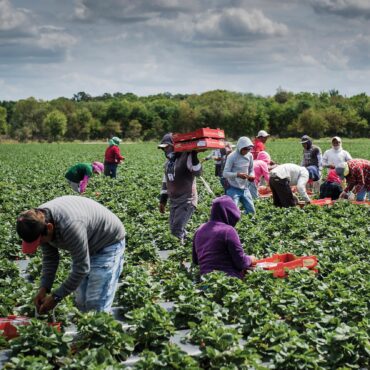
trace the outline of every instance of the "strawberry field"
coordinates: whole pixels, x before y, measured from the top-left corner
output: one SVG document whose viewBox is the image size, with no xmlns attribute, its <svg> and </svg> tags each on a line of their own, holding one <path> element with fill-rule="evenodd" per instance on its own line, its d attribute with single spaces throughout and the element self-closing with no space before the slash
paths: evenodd
<svg viewBox="0 0 370 370">
<path fill-rule="evenodd" d="M 20 336 L 8 342 L 0 336 L 0 364 L 7 369 L 121 369 L 125 367 L 139 369 L 370 369 L 370 317 L 369 313 L 370 291 L 370 207 L 340 201 L 330 207 L 308 206 L 304 209 L 275 209 L 269 199 L 256 201 L 256 216 L 243 216 L 237 227 L 245 252 L 261 258 L 277 253 L 291 252 L 297 255 L 317 255 L 319 262 L 318 274 L 303 269 L 291 271 L 286 279 L 275 279 L 268 270 L 248 273 L 243 281 L 215 272 L 200 278 L 198 267 L 191 265 L 191 238 L 193 233 L 209 216 L 212 197 L 198 180 L 199 206 L 188 227 L 190 237 L 183 247 L 169 233 L 167 214 L 161 215 L 158 210 L 159 195 L 164 158 L 154 143 L 120 145 L 126 160 L 119 168 L 116 181 L 102 176 L 92 178 L 84 195 L 98 201 L 110 209 L 122 220 L 127 232 L 125 262 L 114 304 L 114 315 L 90 313 L 82 314 L 75 309 L 72 297 L 63 300 L 55 309 L 56 321 L 63 323 L 61 332 L 47 324 L 53 317 L 44 316 L 32 319 L 30 325 L 19 327 Z M 32 298 L 38 290 L 41 265 L 41 251 L 28 260 L 21 252 L 20 241 L 15 231 L 15 221 L 18 213 L 56 197 L 73 193 L 64 178 L 65 170 L 75 163 L 102 160 L 106 144 L 1 144 L 0 149 L 0 316 L 15 315 L 35 316 Z M 287 162 L 300 163 L 302 147 L 295 140 L 268 141 L 267 148 L 273 159 L 281 163 Z M 344 140 L 344 147 L 355 158 L 370 158 L 370 140 Z M 212 163 L 206 161 L 203 174 L 216 194 L 221 195 L 222 187 L 214 176 Z M 56 284 L 67 276 L 71 264 L 66 254 L 59 266 Z M 329 140 L 316 143 L 324 150 L 329 147 Z"/>
</svg>

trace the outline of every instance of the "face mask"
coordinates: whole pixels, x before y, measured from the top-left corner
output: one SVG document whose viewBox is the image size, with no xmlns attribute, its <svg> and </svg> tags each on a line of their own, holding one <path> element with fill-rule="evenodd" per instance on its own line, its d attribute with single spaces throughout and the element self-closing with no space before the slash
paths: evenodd
<svg viewBox="0 0 370 370">
<path fill-rule="evenodd" d="M 341 149 L 341 145 L 333 145 L 333 149 L 336 150 L 340 150 Z"/>
</svg>

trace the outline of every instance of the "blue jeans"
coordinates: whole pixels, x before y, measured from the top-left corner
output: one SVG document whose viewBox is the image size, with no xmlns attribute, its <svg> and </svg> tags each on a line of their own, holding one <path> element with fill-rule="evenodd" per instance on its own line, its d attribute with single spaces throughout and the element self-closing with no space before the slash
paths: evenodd
<svg viewBox="0 0 370 370">
<path fill-rule="evenodd" d="M 251 194 L 252 198 L 255 199 L 259 198 L 259 195 L 257 186 L 255 182 L 253 181 L 254 182 L 249 182 L 248 186 Z"/>
<path fill-rule="evenodd" d="M 366 190 L 364 186 L 357 194 L 356 199 L 358 201 L 364 201 L 366 196 L 367 193 L 367 200 L 370 201 L 370 191 L 366 191 Z"/>
<path fill-rule="evenodd" d="M 106 247 L 90 257 L 90 273 L 82 281 L 75 293 L 75 298 L 76 304 L 80 311 L 84 312 L 92 310 L 100 312 L 101 311 L 110 312 L 120 275 L 122 271 L 124 261 L 125 239 L 124 239 L 117 243 Z"/>
<path fill-rule="evenodd" d="M 236 205 L 238 205 L 239 201 L 243 204 L 245 211 L 246 214 L 250 214 L 249 213 L 253 214 L 255 213 L 255 209 L 252 197 L 249 189 L 248 188 L 244 189 L 241 189 L 230 186 L 226 191 L 226 194 L 231 197 Z"/>
<path fill-rule="evenodd" d="M 116 178 L 117 168 L 118 164 L 110 163 L 106 163 L 105 161 L 104 166 L 104 175 L 106 176 L 110 176 L 112 178 Z"/>
</svg>

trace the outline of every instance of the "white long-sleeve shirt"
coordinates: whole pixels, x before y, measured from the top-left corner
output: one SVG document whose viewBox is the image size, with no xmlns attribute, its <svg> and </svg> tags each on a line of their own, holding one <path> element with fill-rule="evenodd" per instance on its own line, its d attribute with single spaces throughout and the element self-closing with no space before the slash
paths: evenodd
<svg viewBox="0 0 370 370">
<path fill-rule="evenodd" d="M 330 149 L 325 151 L 322 161 L 323 167 L 328 167 L 331 165 L 338 166 L 340 163 L 345 162 L 352 159 L 351 155 L 346 151 L 342 149 L 336 150 L 333 148 Z"/>
<path fill-rule="evenodd" d="M 281 179 L 288 179 L 291 186 L 296 185 L 298 192 L 302 198 L 306 201 L 311 201 L 306 192 L 306 185 L 309 179 L 309 175 L 308 170 L 304 167 L 290 163 L 286 163 L 288 164 L 283 164 L 276 167 L 269 173 L 271 177 L 275 176 Z"/>
</svg>

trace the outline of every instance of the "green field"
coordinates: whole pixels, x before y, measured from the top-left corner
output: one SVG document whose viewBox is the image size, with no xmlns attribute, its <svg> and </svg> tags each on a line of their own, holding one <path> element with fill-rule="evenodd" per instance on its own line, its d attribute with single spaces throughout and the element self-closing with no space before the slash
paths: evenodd
<svg viewBox="0 0 370 370">
<path fill-rule="evenodd" d="M 126 159 L 119 169 L 116 181 L 99 175 L 91 179 L 85 195 L 100 202 L 118 215 L 127 230 L 127 245 L 125 263 L 120 286 L 114 306 L 119 307 L 123 320 L 132 326 L 123 328 L 107 315 L 79 315 L 74 308 L 72 298 L 65 299 L 55 311 L 64 328 L 74 322 L 80 334 L 72 345 L 68 336 L 54 333 L 43 321 L 38 320 L 21 330 L 21 336 L 10 344 L 0 339 L 0 348 L 11 350 L 14 358 L 8 368 L 21 369 L 89 369 L 122 368 L 121 362 L 133 355 L 141 359 L 131 366 L 140 369 L 205 369 L 342 369 L 370 367 L 370 321 L 369 313 L 370 291 L 370 240 L 369 207 L 340 202 L 329 208 L 306 207 L 302 209 L 276 209 L 269 200 L 256 201 L 256 217 L 244 216 L 236 227 L 246 252 L 261 258 L 279 252 L 291 252 L 297 255 L 316 255 L 319 260 L 319 271 L 316 275 L 306 270 L 295 271 L 285 279 L 275 279 L 266 271 L 257 271 L 247 275 L 244 281 L 229 278 L 221 273 L 208 274 L 199 284 L 198 268 L 191 265 L 191 237 L 196 229 L 208 219 L 212 198 L 198 180 L 199 206 L 188 227 L 190 238 L 182 248 L 168 232 L 168 214 L 162 215 L 157 211 L 164 159 L 163 153 L 156 149 L 156 143 L 122 144 L 121 150 Z M 31 261 L 27 271 L 34 279 L 33 283 L 25 282 L 12 261 L 25 258 L 20 251 L 20 242 L 15 231 L 15 220 L 19 212 L 59 196 L 73 193 L 64 178 L 65 171 L 76 162 L 102 161 L 106 144 L 65 143 L 61 144 L 0 144 L 0 317 L 13 313 L 34 316 L 32 297 L 37 290 L 41 263 L 39 252 Z M 280 163 L 300 163 L 302 148 L 298 140 L 269 140 L 266 147 L 273 159 Z M 363 139 L 349 140 L 343 139 L 344 148 L 355 158 L 370 159 L 370 140 Z M 203 174 L 216 194 L 221 196 L 222 188 L 213 174 L 213 163 L 205 162 Z M 172 343 L 174 335 L 186 337 L 182 341 L 200 350 L 193 358 Z M 59 269 L 57 281 L 62 281 L 68 273 L 69 263 L 66 256 Z M 176 250 L 168 260 L 161 259 L 157 251 Z M 314 142 L 324 150 L 330 147 L 330 139 Z M 163 302 L 172 302 L 167 311 Z M 189 333 L 180 330 L 191 329 Z"/>
</svg>

